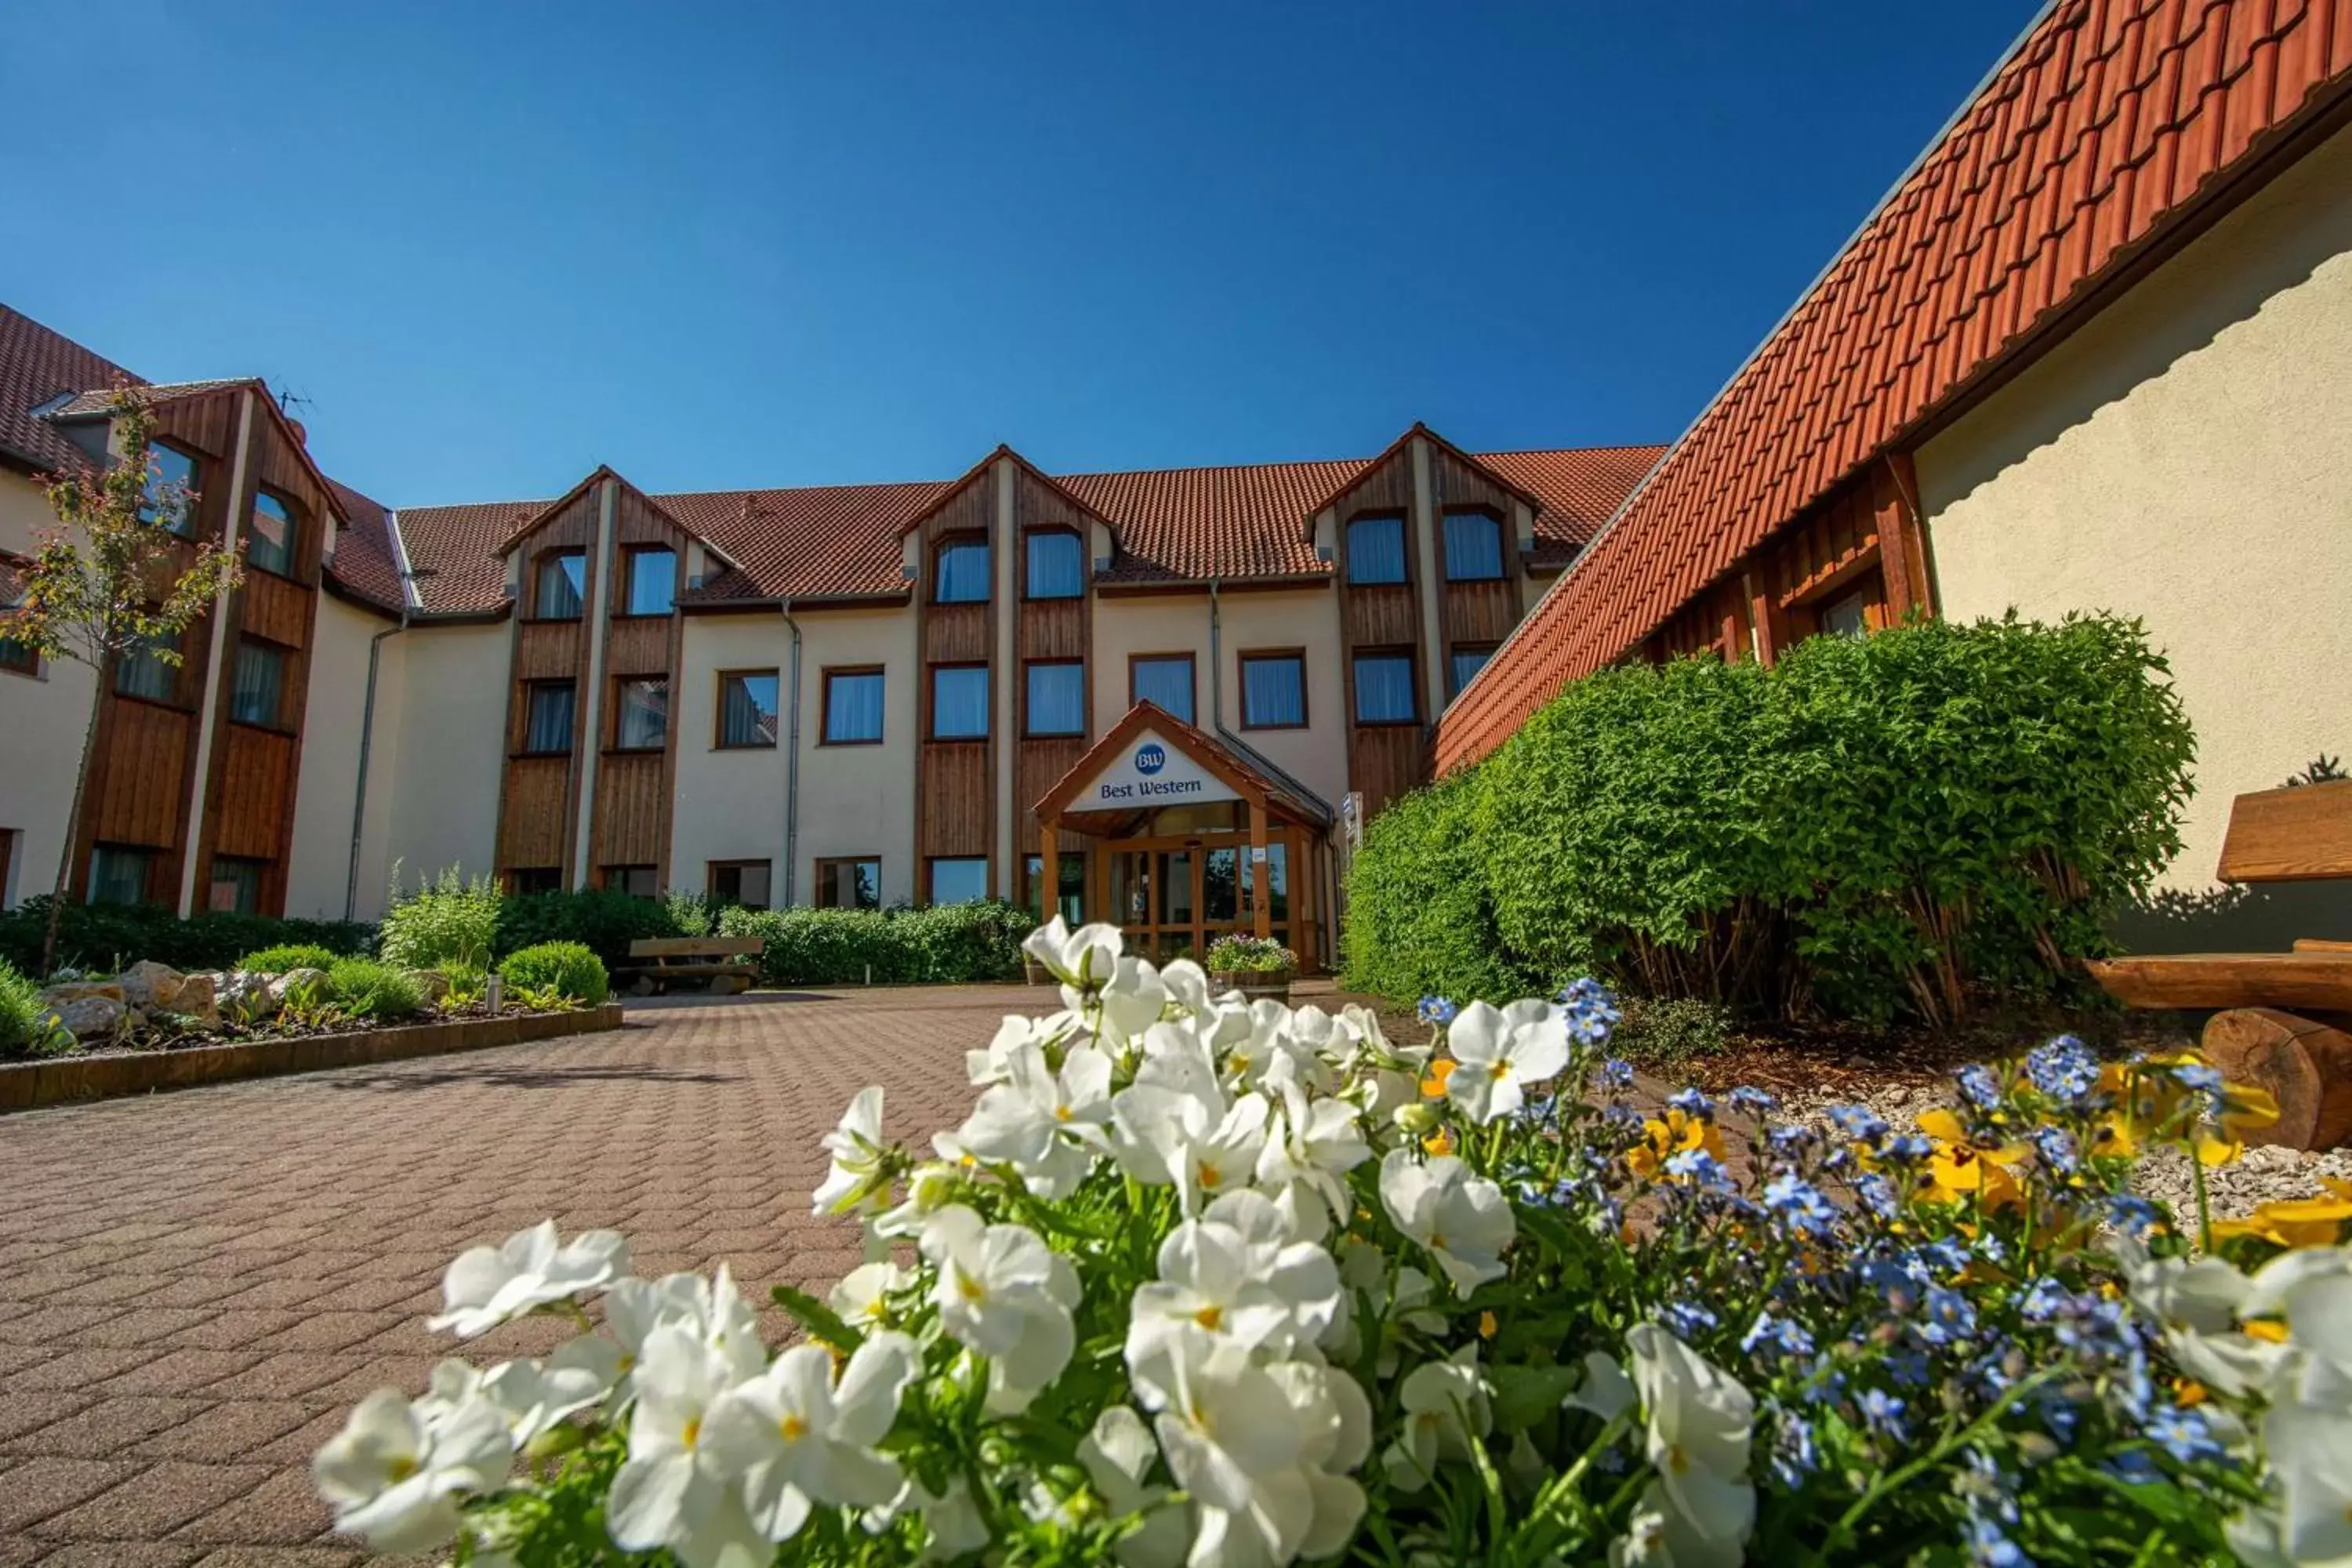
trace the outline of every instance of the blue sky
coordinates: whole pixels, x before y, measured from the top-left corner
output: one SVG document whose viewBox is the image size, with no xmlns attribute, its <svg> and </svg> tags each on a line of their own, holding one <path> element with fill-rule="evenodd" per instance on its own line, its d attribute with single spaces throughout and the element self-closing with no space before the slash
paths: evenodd
<svg viewBox="0 0 2352 1568">
<path fill-rule="evenodd" d="M 1669 440 L 1690 420 L 2033 14 L 2032 4 L 1380 5 L 1226 4 L 519 4 L 0 0 L 0 101 L 10 102 L 9 201 L 0 207 L 0 299 L 155 380 L 259 374 L 294 391 L 328 470 L 395 505 L 554 495 L 602 460 L 653 490 L 950 477 L 1003 439 L 1055 471 L 1370 454 L 1418 417 L 1473 449 Z"/>
</svg>

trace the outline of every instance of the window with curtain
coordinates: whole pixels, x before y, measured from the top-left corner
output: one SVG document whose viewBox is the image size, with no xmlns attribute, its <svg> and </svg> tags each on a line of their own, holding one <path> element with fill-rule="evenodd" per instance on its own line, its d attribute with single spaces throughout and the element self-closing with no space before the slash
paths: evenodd
<svg viewBox="0 0 2352 1568">
<path fill-rule="evenodd" d="M 935 905 L 955 904 L 980 900 L 987 897 L 988 862 L 984 858 L 941 858 L 929 861 L 929 902 Z"/>
<path fill-rule="evenodd" d="M 1492 647 L 1466 648 L 1457 647 L 1451 652 L 1449 662 L 1449 697 L 1459 694 L 1471 681 L 1492 658 L 1494 651 Z"/>
<path fill-rule="evenodd" d="M 772 748 L 777 742 L 778 726 L 779 678 L 776 672 L 740 671 L 722 673 L 720 679 L 719 745 L 722 748 Z"/>
<path fill-rule="evenodd" d="M 576 690 L 572 681 L 533 682 L 528 689 L 525 731 L 522 749 L 528 754 L 568 753 L 572 745 Z"/>
<path fill-rule="evenodd" d="M 770 905 L 772 863 L 767 860 L 751 861 L 716 861 L 708 863 L 707 891 L 711 901 L 724 905 L 766 910 Z"/>
<path fill-rule="evenodd" d="M 563 887 L 563 876 L 561 868 L 549 867 L 511 868 L 507 871 L 508 892 L 519 896 L 528 896 L 562 891 Z"/>
<path fill-rule="evenodd" d="M 1027 596 L 1033 599 L 1057 599 L 1081 596 L 1085 586 L 1084 542 L 1078 533 L 1062 530 L 1042 530 L 1030 531 L 1025 537 Z"/>
<path fill-rule="evenodd" d="M 875 909 L 880 908 L 878 858 L 828 858 L 816 860 L 814 896 L 817 908 Z"/>
<path fill-rule="evenodd" d="M 257 491 L 249 521 L 246 558 L 248 564 L 281 576 L 291 575 L 293 568 L 294 513 L 289 503 L 272 491 L 265 489 Z"/>
<path fill-rule="evenodd" d="M 1348 581 L 1354 584 L 1401 584 L 1408 581 L 1404 520 L 1398 515 L 1360 517 L 1351 521 L 1347 527 Z"/>
<path fill-rule="evenodd" d="M 39 659 L 37 650 L 30 643 L 0 635 L 0 671 L 34 677 L 39 673 Z M 0 627 L 5 627 L 5 620 L 0 618 Z"/>
<path fill-rule="evenodd" d="M 666 741 L 669 688 L 667 678 L 630 679 L 616 681 L 614 746 L 620 750 L 659 750 Z"/>
<path fill-rule="evenodd" d="M 1493 514 L 1478 510 L 1447 512 L 1443 519 L 1446 579 L 1450 581 L 1477 581 L 1500 579 L 1504 575 L 1501 523 Z"/>
<path fill-rule="evenodd" d="M 540 559 L 534 597 L 534 616 L 542 619 L 580 619 L 583 610 L 585 578 L 585 557 L 580 552 L 561 552 L 545 554 Z"/>
<path fill-rule="evenodd" d="M 284 675 L 285 651 L 276 646 L 250 638 L 242 638 L 237 646 L 233 669 L 231 717 L 239 722 L 274 728 L 279 723 Z"/>
<path fill-rule="evenodd" d="M 1868 633 L 1868 610 L 1874 596 L 1873 588 L 1866 586 L 1822 606 L 1818 615 L 1818 623 L 1821 633 L 1851 637 L 1861 637 Z"/>
<path fill-rule="evenodd" d="M 885 672 L 878 668 L 826 670 L 824 676 L 823 727 L 821 743 L 830 745 L 878 743 L 885 739 Z"/>
<path fill-rule="evenodd" d="M 142 522 L 163 525 L 175 533 L 189 535 L 194 531 L 194 495 L 197 489 L 198 463 L 194 457 L 160 441 L 150 443 L 148 468 L 139 515 Z"/>
<path fill-rule="evenodd" d="M 932 702 L 930 737 L 935 740 L 985 738 L 989 731 L 989 671 L 985 666 L 935 666 L 932 669 Z"/>
<path fill-rule="evenodd" d="M 259 912 L 261 884 L 268 862 L 249 858 L 215 856 L 211 866 L 207 906 L 210 910 L 250 915 Z"/>
<path fill-rule="evenodd" d="M 1194 721 L 1194 666 L 1192 656 L 1144 656 L 1130 660 L 1130 703 L 1148 700 L 1189 724 Z"/>
<path fill-rule="evenodd" d="M 604 886 L 608 889 L 622 891 L 633 897 L 649 900 L 658 897 L 658 867 L 651 865 L 614 865 L 602 868 Z"/>
<path fill-rule="evenodd" d="M 1085 880 L 1085 858 L 1083 852 L 1062 852 L 1057 855 L 1058 863 L 1053 910 L 1074 927 L 1082 923 L 1082 909 Z M 1043 923 L 1048 914 L 1040 905 L 1045 893 L 1042 876 L 1043 856 L 1034 854 L 1025 857 L 1024 871 L 1024 902 L 1032 916 Z"/>
<path fill-rule="evenodd" d="M 1300 728 L 1307 722 L 1303 654 L 1294 653 L 1243 654 L 1240 658 L 1242 720 L 1243 728 Z"/>
<path fill-rule="evenodd" d="M 664 549 L 635 549 L 628 553 L 625 608 L 625 613 L 631 616 L 666 616 L 672 613 L 676 574 L 676 556 L 674 551 Z"/>
<path fill-rule="evenodd" d="M 1055 663 L 1035 662 L 1026 666 L 1025 734 L 1032 737 L 1076 736 L 1085 732 L 1085 667 L 1082 663 L 1065 662 Z"/>
<path fill-rule="evenodd" d="M 155 851 L 139 847 L 100 844 L 92 848 L 86 893 L 88 902 L 121 905 L 137 905 L 147 901 L 150 873 L 155 859 Z"/>
<path fill-rule="evenodd" d="M 939 547 L 935 559 L 934 604 L 985 603 L 990 597 L 990 547 L 984 539 L 949 540 Z"/>
<path fill-rule="evenodd" d="M 162 702 L 171 702 L 176 694 L 178 668 L 163 658 L 163 653 L 175 647 L 174 640 L 162 637 L 146 640 L 120 655 L 115 665 L 114 689 L 118 694 Z"/>
<path fill-rule="evenodd" d="M 1414 693 L 1413 663 L 1410 655 L 1402 653 L 1361 653 L 1354 658 L 1356 715 L 1359 724 L 1400 723 L 1414 721 L 1417 711 Z"/>
</svg>

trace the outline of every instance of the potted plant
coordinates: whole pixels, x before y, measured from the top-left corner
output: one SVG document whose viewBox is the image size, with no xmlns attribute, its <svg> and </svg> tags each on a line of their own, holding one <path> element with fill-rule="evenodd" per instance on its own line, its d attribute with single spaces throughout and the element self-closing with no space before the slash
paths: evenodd
<svg viewBox="0 0 2352 1568">
<path fill-rule="evenodd" d="M 1297 954 L 1272 938 L 1230 934 L 1218 938 L 1210 947 L 1206 967 L 1213 984 L 1220 989 L 1239 989 L 1246 997 L 1286 999 L 1297 964 Z"/>
</svg>

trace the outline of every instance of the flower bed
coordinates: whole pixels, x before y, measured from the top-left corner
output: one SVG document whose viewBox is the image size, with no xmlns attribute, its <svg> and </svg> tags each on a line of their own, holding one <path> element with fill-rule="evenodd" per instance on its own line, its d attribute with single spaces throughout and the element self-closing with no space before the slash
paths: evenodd
<svg viewBox="0 0 2352 1568">
<path fill-rule="evenodd" d="M 1633 1074 L 1605 1054 L 1614 1007 L 1590 982 L 1549 1001 L 1443 1007 L 1427 1040 L 1391 1041 L 1373 1016 L 1213 996 L 1200 968 L 1126 956 L 1115 930 L 1055 924 L 1033 940 L 1061 980 L 1063 1012 L 1006 1025 L 969 1063 L 978 1101 L 964 1122 L 912 1149 L 884 1136 L 882 1089 L 861 1091 L 833 1134 L 814 1210 L 857 1217 L 873 1250 L 824 1300 L 775 1289 L 808 1337 L 772 1355 L 730 1275 L 636 1279 L 614 1232 L 562 1241 L 551 1222 L 455 1261 L 434 1326 L 466 1340 L 530 1311 L 565 1317 L 582 1331 L 548 1357 L 479 1370 L 444 1361 L 424 1397 L 373 1394 L 315 1462 L 340 1526 L 383 1550 L 500 1563 L 622 1562 L 665 1549 L 681 1563 L 995 1562 L 1200 1568 L 1342 1557 L 1375 1563 L 2123 1563 L 2336 1560 L 2352 1477 L 2352 1255 L 2337 1246 L 2352 1201 L 2272 1205 L 2247 1223 L 2212 1226 L 2128 1194 L 2138 1152 L 2173 1144 L 2225 1163 L 2271 1109 L 2187 1054 L 2106 1063 L 2064 1037 L 2006 1068 L 1961 1070 L 1957 1100 L 1903 1132 L 1860 1106 L 1833 1110 L 1825 1131 L 1776 1122 L 1769 1095 L 1735 1089 L 1725 1101 L 1766 1129 L 1743 1156 L 1727 1147 L 1716 1105 L 1693 1089 L 1645 1111 L 1620 1099 Z"/>
</svg>

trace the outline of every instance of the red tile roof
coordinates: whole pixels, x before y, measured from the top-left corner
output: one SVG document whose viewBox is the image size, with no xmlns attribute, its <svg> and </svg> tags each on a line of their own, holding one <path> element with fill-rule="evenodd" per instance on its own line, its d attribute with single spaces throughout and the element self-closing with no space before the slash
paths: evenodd
<svg viewBox="0 0 2352 1568">
<path fill-rule="evenodd" d="M 395 612 L 402 606 L 403 593 L 388 509 L 366 495 L 331 479 L 328 482 L 349 521 L 338 533 L 331 574 L 334 579 L 377 606 Z"/>
<path fill-rule="evenodd" d="M 2352 0 L 2061 0 L 2031 30 L 1579 561 L 1441 719 L 1434 751 L 1441 770 L 1483 756 L 1569 682 L 1622 658 L 1739 557 L 2016 352 L 2053 337 L 2058 313 L 2122 269 L 2158 235 L 2205 205 L 2267 148 L 2329 110 L 2352 85 Z"/>
<path fill-rule="evenodd" d="M 139 377 L 5 305 L 0 305 L 0 451 L 40 470 L 61 470 L 83 462 L 80 453 L 31 411 L 61 396 L 122 383 L 143 385 Z"/>
<path fill-rule="evenodd" d="M 261 384 L 250 377 L 205 380 L 172 384 L 135 383 L 134 390 L 141 405 L 152 405 L 201 395 L 226 387 Z M 105 414 L 112 407 L 116 391 L 110 384 L 88 389 L 51 411 L 51 416 L 68 418 Z"/>
</svg>

